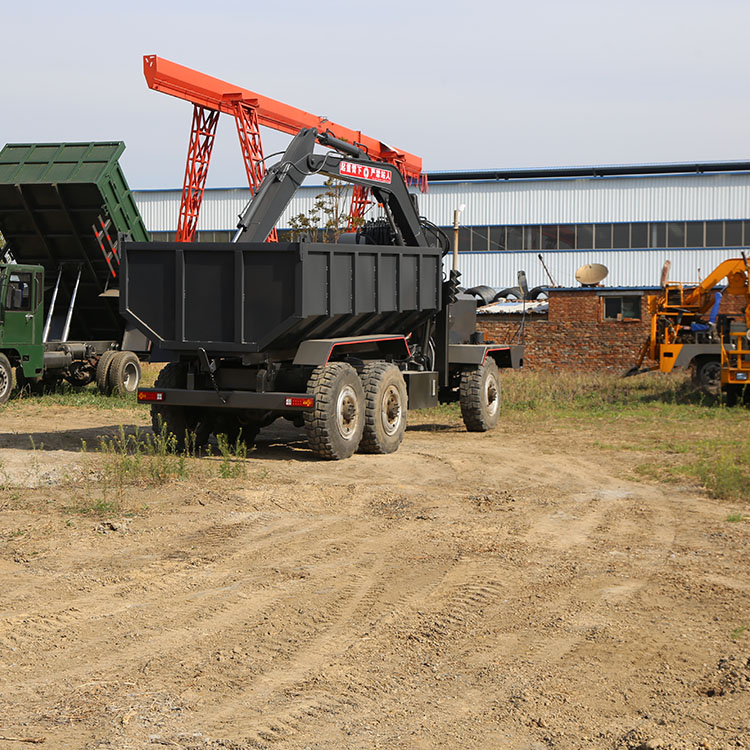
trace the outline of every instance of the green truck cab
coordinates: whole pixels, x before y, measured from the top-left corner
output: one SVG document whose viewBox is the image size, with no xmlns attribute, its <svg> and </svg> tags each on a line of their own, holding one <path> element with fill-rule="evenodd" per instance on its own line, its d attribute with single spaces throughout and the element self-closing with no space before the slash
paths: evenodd
<svg viewBox="0 0 750 750">
<path fill-rule="evenodd" d="M 44 319 L 43 303 L 44 269 L 40 266 L 32 265 L 0 264 L 0 355 L 0 404 L 7 400 L 11 386 L 11 367 L 19 367 L 26 378 L 31 379 L 42 375 L 44 362 L 44 346 L 42 342 Z"/>
</svg>

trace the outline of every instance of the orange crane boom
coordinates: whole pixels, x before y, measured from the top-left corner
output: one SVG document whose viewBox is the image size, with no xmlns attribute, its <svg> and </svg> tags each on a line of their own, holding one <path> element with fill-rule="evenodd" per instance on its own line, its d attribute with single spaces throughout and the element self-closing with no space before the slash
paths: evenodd
<svg viewBox="0 0 750 750">
<path fill-rule="evenodd" d="M 148 55 L 143 58 L 144 74 L 149 88 L 189 101 L 194 104 L 194 111 L 177 233 L 177 241 L 192 241 L 195 234 L 219 113 L 234 116 L 243 154 L 250 190 L 254 193 L 265 172 L 265 168 L 259 129 L 260 125 L 293 135 L 303 128 L 315 128 L 322 132 L 329 131 L 334 137 L 357 145 L 373 159 L 395 165 L 409 183 L 418 183 L 426 190 L 421 158 L 329 120 L 154 55 Z M 361 217 L 367 204 L 367 194 L 361 190 L 354 193 L 352 215 Z M 268 239 L 275 240 L 275 231 Z"/>
<path fill-rule="evenodd" d="M 329 130 L 335 137 L 360 146 L 374 159 L 391 163 L 398 162 L 406 176 L 419 179 L 422 169 L 422 158 L 404 151 L 394 148 L 379 140 L 297 108 L 154 55 L 144 56 L 144 74 L 149 88 L 234 116 L 234 103 L 240 101 L 256 108 L 259 124 L 289 134 L 296 134 L 300 129 L 313 127 L 321 131 Z"/>
</svg>

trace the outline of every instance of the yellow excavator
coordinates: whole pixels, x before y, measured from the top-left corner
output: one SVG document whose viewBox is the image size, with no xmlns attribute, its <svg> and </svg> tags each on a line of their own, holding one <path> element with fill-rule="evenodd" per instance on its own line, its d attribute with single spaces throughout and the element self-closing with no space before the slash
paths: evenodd
<svg viewBox="0 0 750 750">
<path fill-rule="evenodd" d="M 748 286 L 750 270 L 745 253 L 740 257 L 723 261 L 699 284 L 668 283 L 669 261 L 665 264 L 662 274 L 660 293 L 647 296 L 647 305 L 651 318 L 651 333 L 641 348 L 636 365 L 626 375 L 656 370 L 669 373 L 676 368 L 692 370 L 694 382 L 706 392 L 717 394 L 721 388 L 724 392 L 728 402 L 736 403 L 750 375 L 750 342 L 747 335 L 750 330 L 750 292 Z M 745 298 L 744 313 L 740 321 L 718 311 L 724 295 L 735 295 Z M 726 286 L 722 291 L 716 288 L 726 278 Z M 654 364 L 643 367 L 645 359 L 652 360 Z"/>
</svg>

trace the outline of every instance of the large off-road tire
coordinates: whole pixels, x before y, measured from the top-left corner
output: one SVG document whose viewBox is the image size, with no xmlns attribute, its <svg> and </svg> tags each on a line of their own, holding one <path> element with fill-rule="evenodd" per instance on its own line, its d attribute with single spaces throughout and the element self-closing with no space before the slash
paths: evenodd
<svg viewBox="0 0 750 750">
<path fill-rule="evenodd" d="M 101 355 L 97 364 L 95 377 L 98 388 L 104 394 L 109 395 L 111 391 L 110 388 L 108 375 L 112 360 L 116 352 L 112 350 L 107 350 Z"/>
<path fill-rule="evenodd" d="M 210 419 L 207 414 L 199 410 L 177 405 L 152 404 L 151 409 L 152 426 L 154 433 L 160 434 L 163 428 L 168 436 L 172 435 L 175 442 L 174 446 L 177 451 L 184 451 L 189 445 L 197 449 L 203 447 L 207 442 L 211 432 Z M 161 370 L 154 384 L 154 388 L 185 388 L 187 381 L 187 366 L 181 363 L 169 363 Z"/>
<path fill-rule="evenodd" d="M 329 459 L 342 459 L 350 457 L 358 448 L 361 440 L 365 422 L 365 397 L 362 383 L 355 369 L 347 363 L 335 362 L 317 367 L 308 381 L 308 393 L 315 395 L 315 407 L 304 414 L 305 429 L 312 450 L 320 456 Z"/>
<path fill-rule="evenodd" d="M 693 378 L 696 385 L 707 394 L 716 395 L 720 392 L 721 386 L 721 363 L 719 357 L 704 357 L 695 363 Z"/>
<path fill-rule="evenodd" d="M 13 372 L 11 364 L 7 357 L 4 354 L 0 353 L 0 405 L 4 404 L 9 400 L 13 385 Z"/>
<path fill-rule="evenodd" d="M 388 454 L 396 451 L 402 442 L 407 423 L 407 391 L 402 372 L 393 364 L 382 362 L 374 362 L 366 366 L 360 375 L 365 395 L 365 421 L 362 439 L 359 448 L 360 452 L 376 454 Z"/>
<path fill-rule="evenodd" d="M 115 353 L 110 362 L 107 378 L 110 392 L 112 392 L 122 395 L 133 393 L 137 390 L 141 376 L 141 370 L 138 358 L 133 352 L 127 351 L 120 351 Z"/>
<path fill-rule="evenodd" d="M 484 363 L 478 367 L 465 370 L 461 373 L 461 378 L 459 390 L 459 398 L 462 417 L 467 430 L 473 432 L 484 432 L 493 428 L 498 424 L 500 410 L 501 394 L 499 372 L 496 362 L 488 356 Z"/>
</svg>

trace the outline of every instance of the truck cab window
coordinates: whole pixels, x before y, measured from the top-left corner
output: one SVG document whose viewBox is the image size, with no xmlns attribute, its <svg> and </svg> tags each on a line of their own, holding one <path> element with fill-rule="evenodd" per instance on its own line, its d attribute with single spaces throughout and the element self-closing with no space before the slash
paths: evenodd
<svg viewBox="0 0 750 750">
<path fill-rule="evenodd" d="M 5 309 L 10 311 L 14 310 L 27 311 L 31 310 L 31 273 L 15 273 L 10 276 L 7 288 L 5 304 Z"/>
</svg>

